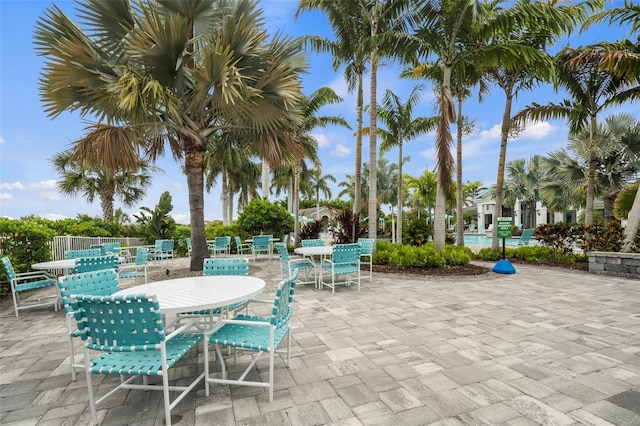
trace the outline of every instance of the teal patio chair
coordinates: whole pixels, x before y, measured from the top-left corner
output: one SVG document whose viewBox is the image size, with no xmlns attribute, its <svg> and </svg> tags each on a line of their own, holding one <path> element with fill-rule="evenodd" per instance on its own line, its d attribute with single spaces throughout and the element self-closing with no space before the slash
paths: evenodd
<svg viewBox="0 0 640 426">
<path fill-rule="evenodd" d="M 251 253 L 252 249 L 252 244 L 244 243 L 242 241 L 239 236 L 235 236 L 234 238 L 236 245 L 236 250 L 238 255 L 242 255 L 244 254 Z"/>
<path fill-rule="evenodd" d="M 292 259 L 289 255 L 287 247 L 285 244 L 275 244 L 280 262 L 281 278 L 284 279 L 284 274 L 286 271 L 288 278 L 296 272 L 304 271 L 304 280 L 298 281 L 297 284 L 313 284 L 317 286 L 316 268 L 314 263 L 306 258 L 296 258 Z M 313 278 L 309 277 L 313 271 Z"/>
<path fill-rule="evenodd" d="M 191 238 L 187 237 L 186 239 L 185 237 L 185 242 L 187 249 L 188 255 L 191 256 L 192 250 L 192 243 Z"/>
<path fill-rule="evenodd" d="M 373 258 L 373 254 L 375 247 L 375 240 L 366 238 L 359 238 L 358 242 L 361 248 L 360 257 L 360 265 L 369 265 L 369 274 L 370 282 L 372 282 L 372 272 Z"/>
<path fill-rule="evenodd" d="M 254 261 L 257 260 L 257 256 L 260 252 L 268 255 L 270 261 L 272 258 L 272 236 L 266 235 L 258 235 L 253 237 L 252 254 L 253 252 Z"/>
<path fill-rule="evenodd" d="M 114 269 L 117 271 L 119 268 L 119 258 L 112 254 L 108 255 L 95 257 L 85 257 L 76 259 L 74 269 L 76 273 L 80 273 L 108 269 Z"/>
<path fill-rule="evenodd" d="M 111 253 L 117 256 L 120 254 L 121 250 L 121 246 L 120 242 L 106 242 L 108 243 L 103 243 L 102 245 L 106 253 L 107 254 Z"/>
<path fill-rule="evenodd" d="M 70 250 L 65 252 L 64 259 L 76 259 L 86 257 L 95 257 L 102 256 L 106 255 L 106 250 L 105 252 L 103 245 L 95 246 L 91 249 L 75 250 Z"/>
<path fill-rule="evenodd" d="M 534 231 L 533 229 L 524 229 L 518 242 L 518 246 L 528 246 L 531 241 L 532 237 L 533 237 Z"/>
<path fill-rule="evenodd" d="M 280 282 L 277 288 L 274 301 L 258 300 L 251 299 L 249 303 L 271 304 L 271 315 L 266 317 L 242 315 L 236 316 L 232 319 L 222 319 L 222 328 L 206 333 L 204 354 L 205 374 L 205 395 L 209 397 L 209 384 L 214 383 L 268 388 L 268 401 L 273 402 L 274 378 L 274 359 L 276 353 L 286 353 L 286 366 L 290 365 L 291 329 L 289 323 L 293 313 L 292 306 L 297 270 L 292 276 Z M 221 351 L 221 345 L 241 351 L 254 351 L 256 355 L 243 372 L 237 379 L 229 379 L 224 358 Z M 267 353 L 269 357 L 269 367 L 268 382 L 247 380 L 249 373 L 263 353 Z M 208 344 L 214 345 L 221 369 L 221 378 L 211 376 L 210 372 Z M 286 338 L 286 350 L 279 349 Z M 260 374 L 255 374 L 256 380 Z"/>
<path fill-rule="evenodd" d="M 141 247 L 136 250 L 135 262 L 119 266 L 119 270 L 118 275 L 119 279 L 134 278 L 136 286 L 138 283 L 138 278 L 143 277 L 146 285 L 148 278 L 148 260 L 150 252 L 148 248 Z"/>
<path fill-rule="evenodd" d="M 345 285 L 358 284 L 358 291 L 360 291 L 360 260 L 361 246 L 357 243 L 352 243 L 348 244 L 338 244 L 332 247 L 332 259 L 323 259 L 320 272 L 320 290 L 325 285 L 331 288 L 334 295 L 336 285 Z M 331 281 L 325 281 L 323 277 L 330 275 Z M 341 275 L 344 279 L 342 280 L 338 279 Z"/>
<path fill-rule="evenodd" d="M 317 239 L 310 239 L 302 240 L 301 243 L 302 247 L 310 247 L 323 246 L 325 245 L 324 240 L 323 240 L 319 238 Z"/>
<path fill-rule="evenodd" d="M 153 258 L 156 262 L 161 262 L 165 265 L 170 259 L 173 264 L 174 252 L 174 241 L 170 239 L 163 239 L 161 240 L 155 240 L 154 247 L 152 254 Z"/>
<path fill-rule="evenodd" d="M 169 386 L 170 369 L 203 339 L 203 334 L 188 332 L 195 324 L 188 322 L 166 336 L 162 317 L 156 297 L 137 294 L 124 296 L 98 296 L 80 295 L 72 298 L 77 305 L 76 316 L 79 331 L 84 343 L 86 376 L 92 423 L 97 424 L 96 406 L 104 401 L 118 390 L 127 389 L 162 390 L 164 403 L 164 420 L 166 425 L 171 425 L 171 410 L 205 377 L 203 372 L 185 386 L 182 380 L 180 386 Z M 96 400 L 93 387 L 93 374 L 118 375 L 122 378 L 120 384 L 100 398 Z M 148 376 L 161 378 L 163 384 L 148 384 Z M 179 392 L 178 396 L 171 401 L 169 392 Z M 100 355 L 91 359 L 91 351 L 99 351 Z M 143 379 L 141 383 L 133 383 L 140 375 Z"/>
<path fill-rule="evenodd" d="M 73 339 L 81 336 L 81 334 L 74 325 L 75 311 L 77 307 L 71 300 L 71 295 L 77 295 L 81 294 L 85 295 L 104 296 L 111 295 L 120 290 L 118 275 L 114 269 L 77 273 L 60 277 L 58 283 L 65 313 L 67 326 L 69 349 L 69 355 L 72 380 L 76 382 L 76 369 L 84 369 L 86 364 L 77 362 L 76 363 Z"/>
<path fill-rule="evenodd" d="M 211 256 L 214 257 L 218 254 L 225 255 L 230 255 L 231 240 L 231 236 L 222 236 L 220 237 L 216 237 L 213 244 L 209 246 L 209 251 L 211 252 Z"/>
<path fill-rule="evenodd" d="M 19 317 L 19 310 L 52 304 L 54 305 L 54 310 L 57 311 L 59 302 L 59 295 L 57 289 L 57 279 L 45 271 L 37 271 L 20 273 L 16 273 L 9 258 L 4 256 L 1 261 L 11 287 L 14 308 L 16 317 Z M 37 298 L 21 299 L 22 295 L 29 291 L 43 289 L 51 287 L 56 291 L 38 292 Z"/>
</svg>

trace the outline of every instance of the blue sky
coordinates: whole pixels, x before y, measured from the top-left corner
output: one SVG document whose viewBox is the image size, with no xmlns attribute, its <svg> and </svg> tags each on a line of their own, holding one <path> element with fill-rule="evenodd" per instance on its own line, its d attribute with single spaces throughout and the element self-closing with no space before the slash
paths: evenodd
<svg viewBox="0 0 640 426">
<path fill-rule="evenodd" d="M 71 198 L 58 192 L 55 184 L 58 177 L 52 170 L 50 158 L 81 137 L 90 117 L 85 119 L 76 114 L 63 114 L 52 120 L 46 116 L 39 98 L 38 82 L 43 60 L 35 54 L 32 35 L 36 20 L 54 3 L 72 16 L 75 5 L 72 1 L 38 1 L 0 0 L 0 215 L 16 218 L 29 214 L 52 218 L 75 217 L 78 213 L 101 216 L 99 201 L 90 204 L 80 196 Z M 479 180 L 489 187 L 496 180 L 500 122 L 505 98 L 499 89 L 493 88 L 480 104 L 475 97 L 465 103 L 465 114 L 476 120 L 479 129 L 463 141 L 463 180 Z M 323 15 L 306 12 L 294 20 L 297 0 L 260 0 L 265 20 L 271 34 L 278 30 L 293 37 L 309 34 L 333 37 Z M 320 114 L 343 116 L 355 129 L 355 95 L 348 92 L 341 72 L 332 70 L 330 55 L 309 53 L 309 73 L 303 77 L 304 92 L 308 94 L 323 86 L 331 87 L 345 100 L 340 104 L 325 108 Z M 339 182 L 345 180 L 345 174 L 354 174 L 355 155 L 353 131 L 329 126 L 312 132 L 318 142 L 323 174 L 332 174 Z M 179 223 L 189 223 L 189 214 L 186 178 L 170 156 L 165 156 L 156 163 L 164 172 L 156 174 L 146 197 L 137 207 L 123 209 L 129 213 L 138 212 L 140 206 L 154 207 L 163 191 L 171 191 L 174 208 L 172 214 Z M 567 130 L 565 121 L 531 123 L 517 139 L 510 141 L 507 150 L 508 160 L 551 152 L 566 146 Z M 434 148 L 435 135 L 430 134 L 406 143 L 403 154 L 411 159 L 404 167 L 404 172 L 416 176 L 435 167 Z M 405 100 L 415 82 L 398 79 L 398 66 L 388 63 L 378 73 L 378 100 L 388 88 Z M 626 35 L 626 28 L 598 26 L 582 34 L 576 34 L 562 42 L 575 46 L 603 41 L 614 41 Z M 514 103 L 513 113 L 532 102 L 544 103 L 561 100 L 563 94 L 555 94 L 549 84 L 528 92 L 522 92 Z M 212 220 L 222 218 L 219 189 L 215 188 L 205 195 L 205 219 Z M 415 115 L 434 116 L 433 88 L 426 82 L 427 88 Z M 640 106 L 629 104 L 620 108 L 603 112 L 602 118 L 617 112 L 628 112 L 640 119 Z M 363 161 L 369 161 L 368 138 L 364 138 Z M 398 151 L 390 150 L 385 157 L 391 162 L 397 162 Z M 334 199 L 340 191 L 336 182 L 331 189 Z M 620 6 L 623 1 L 615 1 L 609 4 Z M 368 94 L 368 75 L 365 82 Z"/>
</svg>

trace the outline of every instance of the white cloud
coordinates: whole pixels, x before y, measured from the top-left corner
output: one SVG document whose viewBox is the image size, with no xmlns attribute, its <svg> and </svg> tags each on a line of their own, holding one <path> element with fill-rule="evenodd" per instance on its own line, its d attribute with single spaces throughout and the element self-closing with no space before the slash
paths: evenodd
<svg viewBox="0 0 640 426">
<path fill-rule="evenodd" d="M 535 122 L 527 122 L 526 126 L 522 132 L 517 139 L 540 139 L 544 138 L 548 136 L 557 130 L 557 127 L 553 126 L 548 122 L 544 121 L 539 121 Z"/>
<path fill-rule="evenodd" d="M 178 190 L 179 190 L 183 189 L 183 185 L 181 183 L 177 182 L 173 182 L 172 184 L 172 188 Z"/>
<path fill-rule="evenodd" d="M 0 137 L 0 144 L 5 143 L 6 142 L 4 138 Z"/>
<path fill-rule="evenodd" d="M 30 183 L 27 185 L 27 189 L 30 190 L 38 192 L 49 191 L 55 189 L 57 189 L 57 180 L 51 179 L 47 180 L 34 183 Z"/>
<path fill-rule="evenodd" d="M 13 195 L 8 193 L 0 193 L 0 198 L 1 200 L 5 200 L 12 199 L 13 197 Z"/>
<path fill-rule="evenodd" d="M 311 134 L 310 136 L 316 140 L 318 144 L 318 148 L 325 148 L 330 147 L 331 143 L 325 134 Z"/>
<path fill-rule="evenodd" d="M 59 192 L 55 191 L 40 191 L 38 192 L 41 198 L 47 200 L 56 200 L 61 199 L 61 195 Z"/>
<path fill-rule="evenodd" d="M 342 144 L 338 144 L 335 149 L 331 152 L 331 155 L 335 157 L 346 157 L 350 154 L 351 150 L 351 149 L 347 147 Z"/>
<path fill-rule="evenodd" d="M 479 137 L 486 140 L 494 140 L 498 139 L 499 140 L 501 136 L 501 124 L 497 124 L 492 127 L 492 128 L 488 130 L 484 130 L 479 133 Z"/>
<path fill-rule="evenodd" d="M 174 214 L 176 215 L 171 215 L 174 220 L 179 224 L 189 224 L 190 222 L 190 216 L 187 214 Z"/>
<path fill-rule="evenodd" d="M 17 181 L 13 183 L 3 183 L 0 185 L 0 189 L 5 190 L 24 190 L 24 187 L 22 183 L 18 181 Z"/>
</svg>

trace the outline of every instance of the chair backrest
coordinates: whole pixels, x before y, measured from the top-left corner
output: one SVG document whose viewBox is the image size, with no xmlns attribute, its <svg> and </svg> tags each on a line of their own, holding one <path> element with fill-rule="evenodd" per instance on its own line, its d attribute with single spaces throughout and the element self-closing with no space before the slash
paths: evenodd
<svg viewBox="0 0 640 426">
<path fill-rule="evenodd" d="M 76 259 L 88 257 L 95 257 L 104 256 L 106 253 L 104 246 L 100 245 L 99 248 L 97 245 L 95 248 L 79 250 L 70 250 L 65 253 L 65 259 Z"/>
<path fill-rule="evenodd" d="M 79 273 L 82 272 L 86 272 L 102 270 L 107 269 L 113 269 L 118 270 L 119 262 L 119 258 L 111 254 L 105 256 L 91 257 L 77 258 L 75 264 L 75 272 Z"/>
<path fill-rule="evenodd" d="M 475 226 L 476 228 L 475 224 L 471 224 L 469 225 L 469 229 L 471 232 L 475 231 Z"/>
<path fill-rule="evenodd" d="M 191 253 L 192 251 L 192 243 L 191 238 L 187 237 L 186 239 L 185 237 L 185 243 L 187 247 L 188 252 Z"/>
<path fill-rule="evenodd" d="M 58 282 L 65 312 L 73 312 L 75 309 L 71 296 L 81 294 L 99 296 L 108 296 L 120 290 L 117 272 L 112 269 L 81 273 L 77 273 L 60 277 Z"/>
<path fill-rule="evenodd" d="M 154 250 L 157 251 L 162 251 L 163 243 L 166 240 L 155 240 L 154 245 Z"/>
<path fill-rule="evenodd" d="M 172 252 L 174 248 L 174 240 L 170 239 L 166 239 L 168 240 L 160 240 L 162 241 L 161 246 L 161 251 L 164 252 Z"/>
<path fill-rule="evenodd" d="M 271 236 L 267 235 L 259 235 L 253 237 L 253 243 L 254 249 L 261 250 L 268 250 L 270 246 L 272 238 Z"/>
<path fill-rule="evenodd" d="M 358 244 L 360 244 L 361 250 L 361 254 L 365 254 L 368 255 L 373 254 L 374 249 L 375 245 L 375 241 L 374 239 L 364 238 L 359 238 L 358 240 Z"/>
<path fill-rule="evenodd" d="M 532 237 L 534 232 L 534 230 L 532 229 L 524 229 L 521 235 L 520 241 L 523 243 L 528 243 Z"/>
<path fill-rule="evenodd" d="M 311 247 L 324 246 L 325 244 L 323 240 L 321 239 L 305 239 L 307 240 L 302 240 L 302 247 Z"/>
<path fill-rule="evenodd" d="M 333 246 L 332 253 L 332 261 L 337 264 L 342 263 L 355 263 L 359 262 L 360 258 L 361 249 L 360 244 L 356 243 L 350 243 L 348 244 L 338 244 Z"/>
<path fill-rule="evenodd" d="M 141 247 L 136 249 L 135 264 L 138 265 L 144 265 L 148 263 L 149 254 L 150 254 L 149 248 L 143 247 Z"/>
<path fill-rule="evenodd" d="M 288 322 L 291 317 L 293 311 L 292 306 L 297 276 L 297 270 L 290 277 L 281 281 L 278 285 L 270 319 L 271 324 L 277 327 Z"/>
<path fill-rule="evenodd" d="M 242 241 L 239 236 L 234 236 L 234 239 L 237 247 L 239 247 L 243 244 Z"/>
<path fill-rule="evenodd" d="M 289 234 L 285 234 L 282 241 L 283 244 L 287 245 L 289 244 L 290 236 Z"/>
<path fill-rule="evenodd" d="M 290 258 L 287 247 L 285 244 L 279 243 L 280 244 L 275 244 L 279 257 L 281 263 L 288 263 L 290 259 Z"/>
<path fill-rule="evenodd" d="M 224 236 L 220 237 L 216 237 L 214 243 L 217 248 L 230 246 L 231 241 L 231 237 L 229 236 Z"/>
<path fill-rule="evenodd" d="M 79 309 L 75 310 L 78 329 L 83 340 L 88 340 L 87 347 L 104 351 L 119 352 L 126 352 L 138 350 L 158 349 L 160 345 L 166 338 L 162 318 L 156 296 L 137 295 L 105 296 L 79 295 L 73 298 Z"/>
<path fill-rule="evenodd" d="M 203 276 L 224 275 L 249 276 L 249 260 L 245 258 L 205 258 L 203 265 Z"/>
<path fill-rule="evenodd" d="M 2 264 L 7 275 L 7 278 L 9 282 L 16 278 L 16 274 L 11 262 L 9 258 L 4 256 L 1 260 Z"/>
<path fill-rule="evenodd" d="M 119 254 L 121 250 L 121 246 L 120 242 L 109 242 L 107 243 L 103 243 L 102 245 L 107 254 L 108 253 Z"/>
</svg>

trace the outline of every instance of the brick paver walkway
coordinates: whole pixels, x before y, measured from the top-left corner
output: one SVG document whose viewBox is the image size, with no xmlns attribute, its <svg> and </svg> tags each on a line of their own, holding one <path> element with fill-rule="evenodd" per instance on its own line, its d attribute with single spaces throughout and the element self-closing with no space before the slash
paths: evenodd
<svg viewBox="0 0 640 426">
<path fill-rule="evenodd" d="M 586 273 L 516 265 L 516 275 L 489 274 L 475 278 L 437 279 L 375 273 L 373 283 L 363 280 L 361 292 L 353 287 L 338 287 L 335 295 L 303 285 L 296 289 L 293 325 L 293 356 L 289 369 L 277 355 L 274 402 L 269 403 L 264 389 L 243 387 L 213 386 L 211 397 L 205 397 L 202 384 L 172 411 L 176 425 L 439 425 L 573 425 L 640 425 L 640 281 L 591 275 Z M 63 425 L 91 424 L 83 373 L 73 383 L 69 373 L 64 314 L 47 308 L 25 311 L 18 322 L 9 303 L 2 304 L 0 352 L 0 424 Z M 122 391 L 97 408 L 101 425 L 161 425 L 163 421 L 161 392 Z M 251 273 L 265 279 L 269 286 L 261 298 L 270 298 L 280 277 L 277 261 L 251 261 Z M 179 374 L 191 376 L 202 370 L 202 346 L 185 360 Z M 97 379 L 102 393 L 110 387 L 116 378 Z M 257 363 L 261 374 L 266 374 L 267 358 Z M 239 358 L 238 368 L 247 361 L 247 355 Z M 218 363 L 212 360 L 214 370 L 219 371 Z"/>
</svg>

